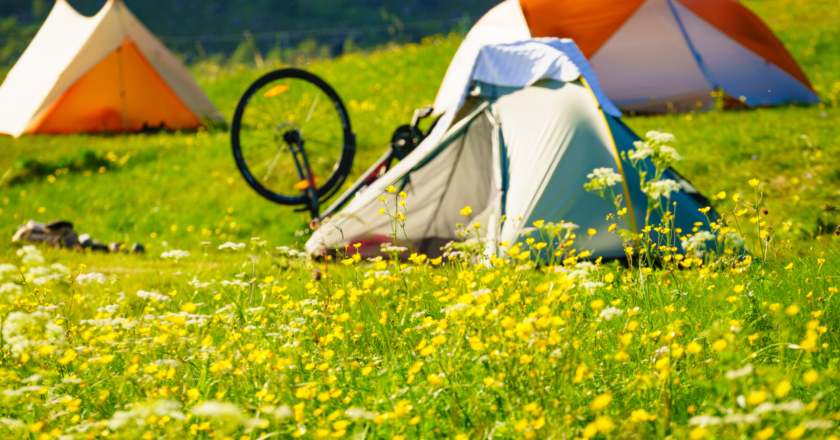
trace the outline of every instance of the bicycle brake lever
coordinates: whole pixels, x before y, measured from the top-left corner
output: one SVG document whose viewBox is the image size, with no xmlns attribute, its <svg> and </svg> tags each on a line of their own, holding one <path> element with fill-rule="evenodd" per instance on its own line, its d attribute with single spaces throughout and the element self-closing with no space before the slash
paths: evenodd
<svg viewBox="0 0 840 440">
<path fill-rule="evenodd" d="M 426 106 L 415 110 L 410 126 L 412 129 L 416 128 L 420 121 L 425 118 L 432 114 L 433 110 L 434 110 L 433 106 Z"/>
</svg>

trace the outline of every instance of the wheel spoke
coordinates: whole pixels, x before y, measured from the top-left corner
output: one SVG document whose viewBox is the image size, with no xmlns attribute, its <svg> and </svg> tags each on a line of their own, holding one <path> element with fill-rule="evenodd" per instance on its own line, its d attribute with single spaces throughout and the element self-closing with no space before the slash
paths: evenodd
<svg viewBox="0 0 840 440">
<path fill-rule="evenodd" d="M 264 178 L 263 177 L 263 182 L 266 182 L 272 173 L 282 154 L 282 151 L 278 151 L 278 152 L 273 160 L 269 166 Z"/>
<path fill-rule="evenodd" d="M 309 122 L 311 118 L 316 106 L 317 106 L 318 100 L 320 96 L 320 92 L 316 94 L 315 98 L 307 116 L 305 123 Z"/>
<path fill-rule="evenodd" d="M 329 191 L 336 181 L 334 173 L 344 169 L 338 165 L 352 156 L 344 155 L 345 129 L 349 124 L 343 112 L 339 110 L 340 101 L 332 91 L 304 74 L 292 72 L 289 76 L 277 76 L 272 79 L 261 79 L 260 86 L 245 97 L 246 107 L 237 115 L 237 129 L 238 166 L 253 177 L 249 183 L 264 194 L 269 193 L 278 196 L 272 200 L 285 199 L 300 200 L 301 196 L 301 180 L 306 180 L 310 172 L 320 193 Z M 284 143 L 283 135 L 290 130 L 296 130 L 303 136 L 305 151 L 296 151 Z M 306 155 L 311 169 L 300 175 L 303 158 L 297 154 Z"/>
</svg>

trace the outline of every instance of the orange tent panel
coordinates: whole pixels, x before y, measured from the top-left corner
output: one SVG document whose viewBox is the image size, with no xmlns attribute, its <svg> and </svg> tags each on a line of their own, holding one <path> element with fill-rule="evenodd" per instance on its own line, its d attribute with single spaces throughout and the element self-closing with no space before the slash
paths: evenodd
<svg viewBox="0 0 840 440">
<path fill-rule="evenodd" d="M 63 134 L 79 132 L 104 132 L 137 131 L 147 127 L 165 126 L 170 129 L 183 129 L 196 128 L 201 121 L 179 98 L 169 87 L 130 40 L 125 40 L 120 47 L 100 62 L 63 93 L 30 129 L 29 133 L 44 133 Z"/>
<path fill-rule="evenodd" d="M 630 16 L 643 4 L 646 0 L 520 0 L 520 4 L 533 37 L 546 37 L 569 38 L 574 39 L 583 54 L 588 58 L 594 55 L 601 47 Z"/>
<path fill-rule="evenodd" d="M 745 7 L 736 1 L 730 0 L 675 0 L 725 34 L 764 59 L 783 70 L 808 87 L 812 89 L 811 83 L 798 64 L 775 35 L 761 20 Z"/>
</svg>

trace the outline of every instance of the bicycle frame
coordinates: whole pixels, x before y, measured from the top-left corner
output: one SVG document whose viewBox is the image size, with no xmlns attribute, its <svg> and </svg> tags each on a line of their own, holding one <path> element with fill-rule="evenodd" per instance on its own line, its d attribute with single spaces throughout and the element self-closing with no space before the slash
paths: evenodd
<svg viewBox="0 0 840 440">
<path fill-rule="evenodd" d="M 419 122 L 430 115 L 434 109 L 430 106 L 415 110 L 415 111 L 410 125 L 401 126 L 395 131 L 388 149 L 372 166 L 367 169 L 351 188 L 347 190 L 331 205 L 327 208 L 323 214 L 313 216 L 312 227 L 318 227 L 320 222 L 336 213 L 363 189 L 374 182 L 389 169 L 394 159 L 402 160 L 431 132 L 437 121 L 433 122 L 432 126 L 424 133 L 418 129 Z M 407 145 L 405 136 L 413 136 L 417 136 L 418 142 L 411 141 L 411 145 Z"/>
<path fill-rule="evenodd" d="M 394 149 L 389 147 L 385 154 L 370 167 L 363 175 L 368 177 L 363 179 L 359 179 L 351 188 L 346 191 L 331 205 L 327 208 L 323 214 L 314 216 L 312 218 L 321 221 L 331 216 L 337 212 L 361 190 L 374 182 L 380 177 L 379 174 L 383 167 L 390 167 L 390 164 L 396 156 Z"/>
<path fill-rule="evenodd" d="M 309 161 L 304 149 L 304 142 L 297 130 L 293 130 L 284 134 L 284 140 L 289 146 L 301 181 L 308 181 L 307 191 L 309 200 L 307 206 L 313 218 L 317 218 L 320 210 L 320 202 L 317 193 L 317 188 Z"/>
</svg>

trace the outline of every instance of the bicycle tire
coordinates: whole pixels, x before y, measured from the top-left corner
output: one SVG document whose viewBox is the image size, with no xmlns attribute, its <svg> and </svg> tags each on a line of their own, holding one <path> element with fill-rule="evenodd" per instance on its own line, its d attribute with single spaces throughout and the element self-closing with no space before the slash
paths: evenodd
<svg viewBox="0 0 840 440">
<path fill-rule="evenodd" d="M 292 68 L 288 68 L 267 73 L 252 83 L 240 99 L 235 111 L 231 127 L 231 141 L 235 161 L 240 172 L 252 189 L 265 198 L 273 202 L 284 205 L 309 205 L 310 199 L 306 192 L 299 194 L 283 194 L 265 187 L 253 174 L 249 168 L 244 156 L 240 137 L 242 133 L 242 119 L 249 103 L 254 98 L 255 94 L 266 86 L 274 82 L 285 79 L 296 79 L 311 83 L 328 97 L 337 112 L 341 124 L 343 138 L 339 157 L 330 175 L 323 184 L 319 185 L 316 192 L 319 201 L 326 200 L 344 183 L 350 174 L 356 147 L 349 116 L 343 103 L 335 90 L 318 76 L 303 70 Z"/>
</svg>

